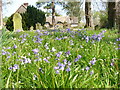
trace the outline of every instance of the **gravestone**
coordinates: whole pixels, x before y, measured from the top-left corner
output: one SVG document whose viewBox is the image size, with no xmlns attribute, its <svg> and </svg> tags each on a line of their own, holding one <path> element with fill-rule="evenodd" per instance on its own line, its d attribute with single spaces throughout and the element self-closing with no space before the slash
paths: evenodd
<svg viewBox="0 0 120 90">
<path fill-rule="evenodd" d="M 23 30 L 22 27 L 22 18 L 20 14 L 19 13 L 15 13 L 13 16 L 13 19 L 14 31 L 21 30 L 22 31 Z"/>
<path fill-rule="evenodd" d="M 30 28 L 30 31 L 33 31 L 34 27 L 32 25 Z"/>
<path fill-rule="evenodd" d="M 40 23 L 37 23 L 36 26 L 36 30 L 42 30 L 42 27 Z"/>
</svg>

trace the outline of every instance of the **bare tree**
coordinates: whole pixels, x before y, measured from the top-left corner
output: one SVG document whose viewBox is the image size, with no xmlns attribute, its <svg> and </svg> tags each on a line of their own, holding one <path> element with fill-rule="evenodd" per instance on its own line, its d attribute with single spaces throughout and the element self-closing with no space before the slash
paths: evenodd
<svg viewBox="0 0 120 90">
<path fill-rule="evenodd" d="M 113 2 L 108 1 L 108 28 L 111 29 L 115 26 L 115 11 L 116 13 L 115 9 L 115 5 L 116 1 L 115 3 L 116 0 L 111 1 Z"/>
<path fill-rule="evenodd" d="M 85 13 L 86 23 L 85 27 L 93 27 L 92 21 L 92 17 L 91 13 L 92 15 L 91 10 L 91 0 L 86 0 L 85 3 Z"/>
<path fill-rule="evenodd" d="M 118 29 L 119 34 L 120 32 L 120 0 L 116 0 L 116 22 Z"/>
</svg>

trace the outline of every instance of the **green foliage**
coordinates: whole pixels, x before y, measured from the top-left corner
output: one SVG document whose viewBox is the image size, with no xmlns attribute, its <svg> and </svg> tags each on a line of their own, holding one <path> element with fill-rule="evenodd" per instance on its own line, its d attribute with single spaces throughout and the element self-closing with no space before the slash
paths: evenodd
<svg viewBox="0 0 120 90">
<path fill-rule="evenodd" d="M 99 16 L 100 16 L 100 27 L 102 28 L 106 28 L 108 25 L 108 19 L 107 21 L 108 16 L 104 11 L 103 13 L 101 12 Z"/>
<path fill-rule="evenodd" d="M 28 5 L 27 10 L 25 13 L 21 14 L 22 18 L 22 26 L 24 30 L 29 30 L 31 26 L 33 26 L 35 30 L 35 24 L 37 23 L 41 23 L 42 27 L 44 25 L 46 20 L 45 15 L 45 13 L 43 11 L 39 10 L 33 6 L 29 6 Z M 8 19 L 6 23 L 6 28 L 11 31 L 13 31 L 13 23 L 12 18 L 13 20 L 13 15 L 11 15 Z"/>
<path fill-rule="evenodd" d="M 35 24 L 37 23 L 41 23 L 42 27 L 44 25 L 46 20 L 45 15 L 45 13 L 43 11 L 39 10 L 33 6 L 28 6 L 27 9 L 27 11 L 22 15 L 27 17 L 24 18 L 26 23 L 26 27 L 29 28 L 32 26 L 35 28 Z"/>
<path fill-rule="evenodd" d="M 8 30 L 13 31 L 14 27 L 13 26 L 13 15 L 15 14 L 12 14 L 7 20 L 6 25 L 5 25 Z"/>
<path fill-rule="evenodd" d="M 54 32 L 42 31 L 38 31 L 33 32 L 33 31 L 30 32 L 28 31 L 16 33 L 16 32 L 4 32 L 2 35 L 2 44 L 4 48 L 2 50 L 2 62 L 3 62 L 1 66 L 2 72 L 1 70 L 2 75 L 1 78 L 3 78 L 3 88 L 118 88 L 118 78 L 119 70 L 118 65 L 119 67 L 118 60 L 119 60 L 118 55 L 118 50 L 115 48 L 118 48 L 118 41 L 115 40 L 118 38 L 118 35 L 114 29 L 113 31 L 107 30 L 106 31 L 103 38 L 99 43 L 99 41 L 91 42 L 87 42 L 83 39 L 78 37 L 84 37 L 84 35 L 88 35 L 90 36 L 95 34 L 99 34 L 99 33 L 104 30 L 96 30 L 98 31 L 91 30 L 85 31 L 87 30 L 78 31 L 74 31 L 69 31 L 64 32 L 58 31 Z M 73 64 L 70 65 L 71 71 L 68 72 L 59 70 L 61 71 L 57 75 L 53 67 L 57 66 L 58 62 L 65 64 L 61 62 L 65 59 Z M 10 70 L 10 67 L 15 65 L 15 64 L 19 65 L 19 68 L 15 70 L 17 71 Z M 77 55 L 81 55 L 82 57 L 78 62 L 74 62 L 74 61 L 77 56 Z M 91 65 L 90 62 L 95 56 L 96 60 L 95 65 Z M 32 50 L 36 48 L 40 50 L 39 51 L 38 54 L 34 54 Z M 63 52 L 60 57 L 57 57 L 56 55 L 59 51 Z M 71 55 L 67 56 L 66 57 L 65 52 L 69 50 Z M 48 63 L 42 59 L 49 57 L 48 60 L 51 63 Z M 65 38 L 60 40 L 56 40 L 56 37 L 61 38 Z M 39 39 L 40 39 L 41 43 L 35 42 L 35 41 Z M 27 59 L 32 61 L 30 63 L 26 63 Z M 88 70 L 86 70 L 86 66 L 88 66 L 91 68 Z M 52 51 L 53 46 L 56 50 L 57 51 Z M 18 46 L 14 48 L 13 49 L 14 45 Z M 45 49 L 47 45 L 48 49 Z M 111 63 L 115 63 L 112 66 Z M 95 72 L 91 74 L 91 71 Z"/>
</svg>

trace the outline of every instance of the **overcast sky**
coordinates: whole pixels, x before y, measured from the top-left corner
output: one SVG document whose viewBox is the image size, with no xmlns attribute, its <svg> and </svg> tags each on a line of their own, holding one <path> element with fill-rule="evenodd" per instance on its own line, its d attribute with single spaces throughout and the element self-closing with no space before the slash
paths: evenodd
<svg viewBox="0 0 120 90">
<path fill-rule="evenodd" d="M 29 3 L 29 5 L 37 6 L 36 5 L 36 3 L 38 0 L 12 0 L 11 1 L 13 1 L 12 4 L 7 5 L 3 7 L 3 17 L 7 16 L 8 17 L 12 14 L 24 3 Z M 56 11 L 61 14 L 64 15 L 66 15 L 64 11 L 60 9 L 62 8 L 60 6 L 56 6 Z M 98 8 L 98 5 L 94 4 L 93 6 L 95 7 L 92 9 L 97 9 L 95 10 L 102 8 L 101 5 L 99 4 L 100 5 Z M 11 0 L 4 0 L 2 1 L 5 2 L 9 1 Z M 94 2 L 99 0 L 93 0 Z M 39 0 L 40 1 L 42 0 Z"/>
</svg>

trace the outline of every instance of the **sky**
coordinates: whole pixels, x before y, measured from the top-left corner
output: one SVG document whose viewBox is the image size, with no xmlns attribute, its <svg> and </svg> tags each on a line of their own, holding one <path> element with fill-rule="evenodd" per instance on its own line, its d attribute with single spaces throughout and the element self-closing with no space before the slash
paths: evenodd
<svg viewBox="0 0 120 90">
<path fill-rule="evenodd" d="M 29 3 L 29 5 L 32 5 L 36 7 L 36 3 L 38 0 L 12 0 L 13 1 L 12 4 L 7 5 L 7 6 L 3 7 L 3 17 L 5 17 L 5 16 L 9 17 L 12 14 L 24 3 Z M 56 10 L 57 12 L 61 12 L 62 15 L 66 15 L 63 10 L 61 10 L 62 9 L 60 6 L 57 5 L 56 7 Z M 41 8 L 43 11 L 46 11 Z M 7 1 L 7 0 L 3 0 L 3 1 Z M 8 1 L 9 1 L 9 0 Z"/>
<path fill-rule="evenodd" d="M 12 4 L 11 4 L 4 6 L 3 7 L 3 19 L 6 15 L 8 17 L 14 13 L 23 3 L 29 3 L 29 5 L 32 5 L 36 7 L 36 3 L 38 0 L 11 0 L 12 1 Z M 62 7 L 61 7 L 57 5 L 56 7 L 56 11 L 60 13 L 61 15 L 65 16 L 66 15 L 65 11 L 62 10 Z M 101 6 L 98 7 L 98 4 L 94 4 L 93 2 L 94 6 L 93 4 L 94 8 L 92 8 L 96 10 L 99 9 L 98 10 L 103 7 L 103 6 L 99 4 Z M 4 2 L 11 1 L 9 0 L 4 0 L 2 1 Z M 98 0 L 93 0 L 95 3 L 95 1 L 98 2 Z M 46 10 L 44 10 L 41 8 L 44 12 Z M 42 0 L 39 0 L 40 1 Z M 44 1 L 46 0 L 43 0 Z M 101 0 L 99 0 L 99 1 L 100 1 Z M 84 7 L 84 6 L 83 5 L 83 7 Z"/>
</svg>

